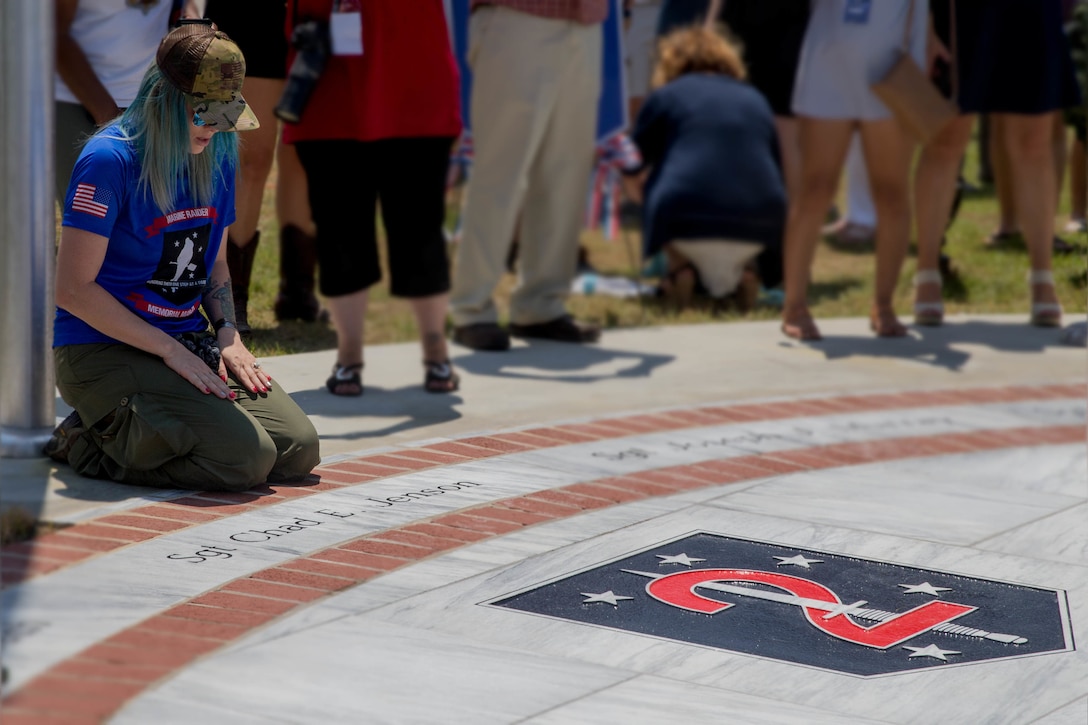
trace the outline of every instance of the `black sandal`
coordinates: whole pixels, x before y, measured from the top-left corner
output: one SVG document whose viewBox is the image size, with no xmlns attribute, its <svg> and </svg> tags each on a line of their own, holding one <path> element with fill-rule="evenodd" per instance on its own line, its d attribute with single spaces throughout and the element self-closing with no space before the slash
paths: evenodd
<svg viewBox="0 0 1088 725">
<path fill-rule="evenodd" d="M 424 389 L 431 393 L 451 393 L 458 390 L 460 379 L 448 360 L 437 362 L 424 361 L 425 373 Z"/>
<path fill-rule="evenodd" d="M 343 366 L 336 364 L 333 369 L 333 373 L 326 382 L 329 392 L 335 395 L 346 396 L 361 396 L 363 392 L 363 385 L 360 374 L 365 364 L 359 363 L 353 365 Z"/>
</svg>

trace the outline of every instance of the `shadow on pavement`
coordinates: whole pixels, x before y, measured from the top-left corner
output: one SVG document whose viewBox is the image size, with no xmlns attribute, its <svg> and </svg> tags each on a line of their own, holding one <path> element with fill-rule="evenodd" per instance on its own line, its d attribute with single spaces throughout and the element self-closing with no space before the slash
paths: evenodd
<svg viewBox="0 0 1088 725">
<path fill-rule="evenodd" d="M 524 346 L 518 346 L 501 353 L 471 353 L 455 358 L 456 365 L 475 375 L 514 379 L 535 380 L 584 384 L 610 379 L 649 377 L 654 370 L 675 360 L 675 356 L 603 348 L 598 346 L 531 340 Z"/>
<path fill-rule="evenodd" d="M 462 414 L 453 407 L 464 402 L 459 394 L 443 394 L 429 393 L 416 385 L 394 388 L 366 385 L 363 395 L 358 397 L 334 396 L 323 388 L 293 392 L 291 396 L 308 415 L 332 418 L 349 418 L 357 420 L 358 424 L 352 431 L 340 433 L 321 432 L 321 439 L 356 440 L 381 437 L 449 422 L 461 418 Z M 371 427 L 375 422 L 382 422 L 381 426 Z M 383 422 L 390 418 L 395 422 Z"/>
<path fill-rule="evenodd" d="M 781 342 L 783 346 L 804 346 L 823 353 L 826 360 L 839 360 L 852 357 L 895 358 L 958 371 L 971 359 L 971 352 L 959 346 L 979 345 L 1003 352 L 1040 353 L 1051 347 L 1063 347 L 1060 328 L 1039 328 L 1028 325 L 974 321 L 957 322 L 948 320 L 940 327 L 910 327 L 908 336 L 903 338 L 885 338 L 853 336 L 825 336 L 823 340 L 811 343 Z"/>
</svg>

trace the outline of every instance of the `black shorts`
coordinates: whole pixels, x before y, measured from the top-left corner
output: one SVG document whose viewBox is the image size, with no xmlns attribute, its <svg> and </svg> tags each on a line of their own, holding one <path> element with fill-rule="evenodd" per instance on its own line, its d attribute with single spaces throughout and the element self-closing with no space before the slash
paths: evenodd
<svg viewBox="0 0 1088 725">
<path fill-rule="evenodd" d="M 450 290 L 450 269 L 444 232 L 446 179 L 453 137 L 425 137 L 388 139 L 366 142 L 339 140 L 297 142 L 295 146 L 306 173 L 312 216 L 316 225 L 320 292 L 325 296 L 342 296 L 368 288 L 382 278 L 376 228 L 378 204 L 385 232 L 391 294 L 398 297 L 426 297 Z"/>
<path fill-rule="evenodd" d="M 245 58 L 247 77 L 282 79 L 286 77 L 286 64 L 288 45 L 285 32 L 286 10 L 286 0 L 207 0 L 205 17 L 210 19 L 239 46 Z"/>
</svg>

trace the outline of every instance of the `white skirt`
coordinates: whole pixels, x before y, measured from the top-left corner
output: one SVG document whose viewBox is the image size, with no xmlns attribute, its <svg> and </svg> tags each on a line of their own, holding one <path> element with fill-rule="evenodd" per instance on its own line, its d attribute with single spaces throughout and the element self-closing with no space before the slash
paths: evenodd
<svg viewBox="0 0 1088 725">
<path fill-rule="evenodd" d="M 891 112 L 869 89 L 888 72 L 902 52 L 903 34 L 911 0 L 870 0 L 868 21 L 862 24 L 845 21 L 848 0 L 813 0 L 812 9 L 799 61 L 791 108 L 796 115 L 825 119 L 880 120 L 891 117 Z M 924 61 L 928 11 L 928 0 L 913 0 L 915 5 L 909 44 L 912 57 L 921 65 Z"/>
<path fill-rule="evenodd" d="M 755 242 L 737 241 L 721 239 L 676 240 L 671 243 L 675 250 L 688 259 L 697 272 L 700 281 L 711 297 L 720 298 L 735 291 L 741 279 L 745 268 L 763 249 L 763 245 Z"/>
</svg>

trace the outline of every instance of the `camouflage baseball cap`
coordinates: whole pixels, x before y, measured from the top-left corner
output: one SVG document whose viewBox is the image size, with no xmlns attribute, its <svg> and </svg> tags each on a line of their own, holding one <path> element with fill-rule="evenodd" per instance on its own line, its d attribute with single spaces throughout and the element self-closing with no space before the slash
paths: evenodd
<svg viewBox="0 0 1088 725">
<path fill-rule="evenodd" d="M 259 128 L 259 122 L 240 93 L 245 75 L 245 60 L 239 47 L 210 21 L 183 21 L 178 27 L 170 31 L 161 41 L 156 57 L 156 63 L 169 82 L 184 93 L 192 109 L 209 128 L 219 131 L 243 131 Z"/>
</svg>

